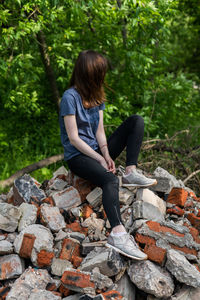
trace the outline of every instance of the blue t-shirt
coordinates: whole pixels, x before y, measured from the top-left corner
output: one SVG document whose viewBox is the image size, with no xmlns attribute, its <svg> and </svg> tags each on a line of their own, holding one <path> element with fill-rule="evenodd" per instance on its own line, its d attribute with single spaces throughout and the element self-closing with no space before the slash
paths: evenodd
<svg viewBox="0 0 200 300">
<path fill-rule="evenodd" d="M 99 121 L 99 110 L 105 110 L 105 105 L 104 103 L 99 106 L 97 106 L 87 109 L 83 106 L 81 97 L 77 90 L 73 86 L 64 92 L 60 105 L 60 111 L 59 120 L 61 136 L 61 141 L 64 148 L 64 160 L 68 160 L 77 155 L 82 153 L 72 145 L 69 140 L 65 127 L 64 120 L 64 116 L 69 115 L 75 115 L 76 119 L 79 137 L 89 145 L 92 149 L 96 150 L 98 147 L 96 136 L 96 132 L 98 127 Z"/>
</svg>

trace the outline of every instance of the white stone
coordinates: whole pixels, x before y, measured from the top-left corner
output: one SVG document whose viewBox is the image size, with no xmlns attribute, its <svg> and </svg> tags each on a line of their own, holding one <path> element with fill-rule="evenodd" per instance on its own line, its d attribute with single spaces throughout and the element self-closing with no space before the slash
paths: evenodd
<svg viewBox="0 0 200 300">
<path fill-rule="evenodd" d="M 37 299 L 42 300 L 59 300 L 63 299 L 59 296 L 53 294 L 52 292 L 45 290 L 34 289 L 33 291 L 32 289 L 30 296 L 29 295 L 29 300 L 39 300 Z"/>
<path fill-rule="evenodd" d="M 55 177 L 59 175 L 63 175 L 67 176 L 68 174 L 68 173 L 67 169 L 63 166 L 62 166 L 56 170 L 53 174 L 53 177 Z"/>
<path fill-rule="evenodd" d="M 9 254 L 13 252 L 13 247 L 11 243 L 5 240 L 1 240 L 3 241 L 0 241 L 0 255 Z"/>
<path fill-rule="evenodd" d="M 40 210 L 43 221 L 45 223 L 48 228 L 54 232 L 59 232 L 57 231 L 64 229 L 66 226 L 66 222 L 65 224 L 64 218 L 60 212 L 59 208 L 50 206 L 47 204 L 43 204 L 40 206 Z"/>
<path fill-rule="evenodd" d="M 200 288 L 195 288 L 187 286 L 183 286 L 180 291 L 179 291 L 174 295 L 169 299 L 171 300 L 199 300 L 200 298 Z"/>
<path fill-rule="evenodd" d="M 21 215 L 21 213 L 18 208 L 10 204 L 6 203 L 0 203 L 0 229 L 9 232 L 14 232 L 16 229 L 18 225 L 18 221 Z"/>
<path fill-rule="evenodd" d="M 119 189 L 119 198 L 120 204 L 126 205 L 130 205 L 132 203 L 134 196 L 134 194 L 129 190 L 125 188 L 121 187 Z"/>
<path fill-rule="evenodd" d="M 19 207 L 20 213 L 21 211 L 21 217 L 18 226 L 18 230 L 19 232 L 26 228 L 26 227 L 30 225 L 35 224 L 37 217 L 37 209 L 35 205 L 30 204 L 26 203 L 22 203 Z"/>
<path fill-rule="evenodd" d="M 101 219 L 97 219 L 96 216 L 96 215 L 94 212 L 92 215 L 83 222 L 82 223 L 81 225 L 84 227 L 90 227 L 95 229 L 98 228 L 101 232 L 105 224 L 105 221 Z"/>
<path fill-rule="evenodd" d="M 141 188 L 137 190 L 136 197 L 136 201 L 142 201 L 150 203 L 158 208 L 163 215 L 167 214 L 166 213 L 166 202 L 165 202 L 153 192 L 150 190 L 146 188 L 145 189 Z"/>
<path fill-rule="evenodd" d="M 130 279 L 126 272 L 117 283 L 117 287 L 116 290 L 125 298 L 123 299 L 130 300 L 135 300 L 135 287 L 131 281 L 130 280 Z"/>
<path fill-rule="evenodd" d="M 16 253 L 20 253 L 20 251 L 23 239 L 24 234 L 26 233 L 35 235 L 36 238 L 34 244 L 31 255 L 31 260 L 34 265 L 37 266 L 37 253 L 41 251 L 41 250 L 45 250 L 49 252 L 53 252 L 53 236 L 50 230 L 42 225 L 36 224 L 32 224 L 34 225 L 30 225 L 20 232 L 20 233 L 16 238 L 14 242 L 14 246 L 15 250 Z"/>
<path fill-rule="evenodd" d="M 144 219 L 151 220 L 155 221 L 160 222 L 164 221 L 164 217 L 163 215 L 158 208 L 150 203 L 141 201 L 137 201 L 132 204 L 133 209 L 133 219 Z"/>
<path fill-rule="evenodd" d="M 17 254 L 8 254 L 10 255 L 5 255 L 0 257 L 0 280 L 15 278 L 22 274 L 24 270 L 24 260 L 20 258 Z"/>
</svg>

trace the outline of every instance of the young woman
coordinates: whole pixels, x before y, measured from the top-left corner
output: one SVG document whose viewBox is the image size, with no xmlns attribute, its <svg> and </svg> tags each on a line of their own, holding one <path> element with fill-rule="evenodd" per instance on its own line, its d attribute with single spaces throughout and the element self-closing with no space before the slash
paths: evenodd
<svg viewBox="0 0 200 300">
<path fill-rule="evenodd" d="M 104 130 L 103 121 L 103 111 L 105 107 L 105 97 L 103 85 L 107 69 L 107 60 L 100 54 L 92 50 L 87 50 L 80 53 L 76 62 L 70 82 L 70 88 L 64 92 L 60 106 L 60 119 L 61 139 L 64 149 L 64 158 L 72 172 L 102 188 L 103 193 L 102 198 L 103 205 L 112 229 L 111 233 L 108 238 L 106 246 L 114 249 L 124 255 L 139 260 L 143 260 L 148 258 L 137 246 L 132 236 L 127 233 L 121 221 L 119 199 L 119 183 L 118 178 L 115 174 L 116 170 L 114 161 L 126 146 L 126 166 L 125 173 L 122 177 L 122 182 L 123 186 L 129 186 L 146 187 L 156 184 L 156 180 L 148 178 L 138 173 L 136 167 L 139 153 L 143 137 L 144 127 L 143 119 L 137 115 L 132 115 L 120 125 L 107 141 Z"/>
</svg>

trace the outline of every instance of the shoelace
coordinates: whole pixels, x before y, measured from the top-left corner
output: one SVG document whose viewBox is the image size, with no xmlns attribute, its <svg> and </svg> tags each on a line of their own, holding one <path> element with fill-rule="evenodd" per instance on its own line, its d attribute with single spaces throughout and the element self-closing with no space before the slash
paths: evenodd
<svg viewBox="0 0 200 300">
<path fill-rule="evenodd" d="M 123 176 L 125 173 L 125 168 L 121 165 L 119 165 L 117 169 L 121 176 Z"/>
</svg>

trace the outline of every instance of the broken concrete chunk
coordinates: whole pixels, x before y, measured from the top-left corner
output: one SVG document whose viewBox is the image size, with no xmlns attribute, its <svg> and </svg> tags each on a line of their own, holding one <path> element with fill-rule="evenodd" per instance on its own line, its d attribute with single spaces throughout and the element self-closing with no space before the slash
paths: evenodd
<svg viewBox="0 0 200 300">
<path fill-rule="evenodd" d="M 52 292 L 44 290 L 37 289 L 33 289 L 29 297 L 29 300 L 39 300 L 37 299 L 44 300 L 60 300 L 63 299 L 59 296 L 53 294 Z"/>
<path fill-rule="evenodd" d="M 64 220 L 64 218 L 60 212 L 59 208 L 57 207 L 52 207 L 46 204 L 44 204 L 40 206 L 40 212 L 42 219 L 42 220 L 51 231 L 56 232 L 65 228 L 66 224 Z"/>
<path fill-rule="evenodd" d="M 163 215 L 157 207 L 147 202 L 139 201 L 137 201 L 133 203 L 133 219 L 144 219 L 151 220 L 155 221 L 160 222 L 164 221 L 164 217 Z"/>
<path fill-rule="evenodd" d="M 96 229 L 98 228 L 101 232 L 105 224 L 105 221 L 101 219 L 96 218 L 96 214 L 94 213 L 90 216 L 92 217 L 87 218 L 84 222 L 83 221 L 81 225 L 84 227 L 88 227 Z"/>
<path fill-rule="evenodd" d="M 18 229 L 19 232 L 26 228 L 26 227 L 30 225 L 35 224 L 37 217 L 37 209 L 35 205 L 26 203 L 22 203 L 19 207 L 19 209 L 21 213 L 21 217 L 19 222 Z"/>
<path fill-rule="evenodd" d="M 13 247 L 11 243 L 5 240 L 1 240 L 3 241 L 0 241 L 0 255 L 2 255 L 9 254 L 13 252 Z"/>
<path fill-rule="evenodd" d="M 169 299 L 171 300 L 199 300 L 200 298 L 200 288 L 194 288 L 186 285 L 182 287 L 180 291 L 179 291 L 174 295 Z"/>
<path fill-rule="evenodd" d="M 0 203 L 0 229 L 9 232 L 14 232 L 16 229 L 18 225 L 18 221 L 20 218 L 21 214 L 20 210 L 16 207 L 10 204 L 6 203 Z"/>
<path fill-rule="evenodd" d="M 30 267 L 25 270 L 25 271 L 14 283 L 6 299 L 7 300 L 28 300 L 30 295 L 31 295 L 32 290 L 36 288 L 38 289 L 45 290 L 46 287 L 49 282 L 51 282 L 51 278 L 47 270 L 39 269 L 34 269 Z"/>
<path fill-rule="evenodd" d="M 76 207 L 81 204 L 81 200 L 80 196 L 78 192 L 78 190 L 71 186 L 67 188 L 60 192 L 54 193 L 52 196 L 53 199 L 55 203 L 58 208 L 66 209 L 66 210 L 70 209 L 74 207 Z"/>
<path fill-rule="evenodd" d="M 167 258 L 166 267 L 176 278 L 177 280 L 186 284 L 193 287 L 200 287 L 200 273 L 197 269 L 196 267 L 189 263 L 187 259 L 182 255 L 176 251 L 172 249 L 167 251 Z"/>
<path fill-rule="evenodd" d="M 117 287 L 116 290 L 125 298 L 123 299 L 130 300 L 134 300 L 136 295 L 135 287 L 131 281 L 126 272 L 117 283 Z"/>
<path fill-rule="evenodd" d="M 54 258 L 51 266 L 51 273 L 54 275 L 58 276 L 62 276 L 62 275 L 67 268 L 73 268 L 73 265 L 67 260 L 60 259 L 58 258 Z"/>
<path fill-rule="evenodd" d="M 82 262 L 80 268 L 83 271 L 91 271 L 96 267 L 98 267 L 101 273 L 102 274 L 110 277 L 111 276 L 118 274 L 124 267 L 124 262 L 119 254 L 114 250 L 110 248 L 98 247 L 97 247 L 87 255 Z"/>
<path fill-rule="evenodd" d="M 171 296 L 174 290 L 174 284 L 171 276 L 170 273 L 158 266 L 151 262 L 147 260 L 148 261 L 144 261 L 132 262 L 132 263 L 128 269 L 128 274 L 132 282 L 140 289 L 146 292 L 147 293 L 152 294 L 159 298 L 166 298 Z"/>
<path fill-rule="evenodd" d="M 38 254 L 41 250 L 45 250 L 50 253 L 53 252 L 53 236 L 50 230 L 47 228 L 41 225 L 37 224 L 32 224 L 34 225 L 30 225 L 27 227 L 22 231 L 20 233 L 16 238 L 14 242 L 14 246 L 16 253 L 26 253 L 28 250 L 27 257 L 29 257 L 29 254 L 32 262 L 35 266 L 38 266 L 37 260 L 38 258 Z M 27 236 L 27 241 L 23 239 L 26 237 L 26 234 L 30 235 L 30 239 L 29 240 Z M 29 248 L 29 245 L 32 239 L 33 243 L 32 244 L 32 249 Z"/>
<path fill-rule="evenodd" d="M 89 193 L 86 197 L 86 199 L 91 205 L 91 206 L 95 208 L 96 207 L 100 206 L 102 203 L 102 189 L 99 187 L 97 187 Z"/>
<path fill-rule="evenodd" d="M 15 205 L 19 205 L 24 202 L 31 203 L 32 199 L 37 202 L 40 203 L 46 196 L 43 190 L 40 189 L 36 183 L 36 182 L 30 175 L 26 174 L 22 176 L 15 180 L 13 189 L 14 195 L 14 203 Z"/>
<path fill-rule="evenodd" d="M 101 247 L 105 246 L 106 242 L 107 241 L 101 241 L 95 242 L 89 243 L 91 242 L 85 242 L 85 240 L 82 244 L 82 255 L 86 255 L 90 253 L 95 247 Z"/>
<path fill-rule="evenodd" d="M 59 175 L 63 175 L 67 176 L 68 174 L 68 173 L 67 169 L 63 166 L 62 166 L 56 170 L 53 174 L 53 177 L 57 177 Z"/>
<path fill-rule="evenodd" d="M 119 189 L 119 198 L 120 204 L 126 205 L 130 205 L 133 201 L 134 195 L 131 191 L 125 188 L 121 187 Z"/>
<path fill-rule="evenodd" d="M 10 279 L 11 278 L 15 278 L 22 274 L 24 271 L 24 261 L 16 254 L 9 254 L 11 255 L 7 255 L 0 257 L 0 280 Z"/>
<path fill-rule="evenodd" d="M 141 188 L 137 190 L 136 197 L 136 201 L 142 201 L 147 202 L 157 207 L 164 216 L 166 213 L 166 203 L 159 197 L 153 192 L 150 190 L 146 188 L 144 189 Z"/>
</svg>

